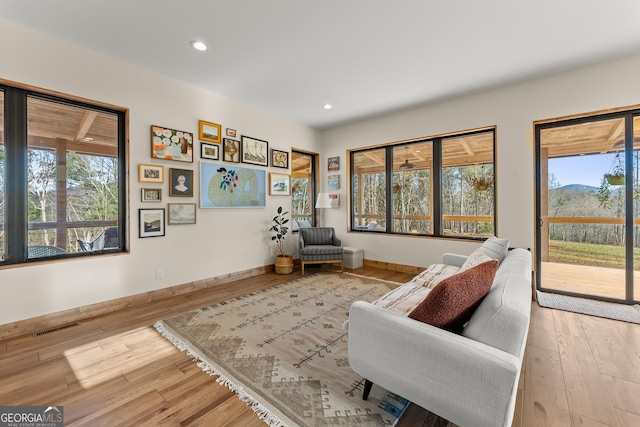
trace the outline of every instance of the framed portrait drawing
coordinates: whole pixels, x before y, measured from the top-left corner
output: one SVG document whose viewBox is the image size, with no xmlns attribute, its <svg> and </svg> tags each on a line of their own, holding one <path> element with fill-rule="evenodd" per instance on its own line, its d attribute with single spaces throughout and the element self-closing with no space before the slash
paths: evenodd
<svg viewBox="0 0 640 427">
<path fill-rule="evenodd" d="M 201 142 L 201 158 L 204 159 L 215 160 L 219 160 L 219 144 L 213 144 L 209 143 Z"/>
<path fill-rule="evenodd" d="M 189 224 L 196 224 L 196 203 L 168 203 L 168 225 Z"/>
<path fill-rule="evenodd" d="M 223 138 L 223 160 L 227 162 L 238 163 L 240 162 L 240 142 L 236 140 L 228 138 Z"/>
<path fill-rule="evenodd" d="M 332 157 L 328 158 L 328 171 L 338 171 L 340 168 L 340 157 Z"/>
<path fill-rule="evenodd" d="M 242 144 L 241 155 L 242 162 L 262 166 L 268 166 L 268 142 L 266 141 L 246 136 L 242 136 L 241 139 Z"/>
<path fill-rule="evenodd" d="M 162 190 L 158 188 L 142 188 L 141 191 L 141 201 L 144 202 L 161 202 L 162 200 Z"/>
<path fill-rule="evenodd" d="M 290 175 L 286 174 L 274 173 L 269 173 L 269 195 L 290 195 Z"/>
<path fill-rule="evenodd" d="M 193 170 L 183 169 L 179 169 L 169 168 L 169 196 L 189 197 L 193 197 Z"/>
<path fill-rule="evenodd" d="M 157 183 L 164 183 L 164 166 L 160 165 L 144 164 L 139 164 L 139 175 L 138 182 Z"/>
<path fill-rule="evenodd" d="M 165 208 L 159 208 L 157 209 L 139 209 L 139 238 L 165 236 Z"/>
<path fill-rule="evenodd" d="M 271 163 L 273 167 L 283 168 L 288 169 L 289 167 L 289 152 L 273 149 L 271 151 Z"/>
<path fill-rule="evenodd" d="M 215 123 L 199 120 L 199 139 L 202 141 L 210 142 L 219 144 L 221 141 L 221 125 Z"/>
<path fill-rule="evenodd" d="M 193 134 L 191 133 L 153 125 L 151 127 L 151 157 L 159 159 L 180 161 L 185 162 L 193 162 Z"/>
</svg>

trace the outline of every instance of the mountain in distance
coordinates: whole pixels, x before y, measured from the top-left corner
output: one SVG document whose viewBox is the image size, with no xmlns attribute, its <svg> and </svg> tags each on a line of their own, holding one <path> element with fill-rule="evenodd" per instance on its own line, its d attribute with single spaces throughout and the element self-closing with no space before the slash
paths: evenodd
<svg viewBox="0 0 640 427">
<path fill-rule="evenodd" d="M 598 192 L 600 188 L 587 185 L 579 184 L 568 184 L 570 185 L 565 185 L 557 188 L 553 190 L 559 191 L 574 192 Z"/>
</svg>

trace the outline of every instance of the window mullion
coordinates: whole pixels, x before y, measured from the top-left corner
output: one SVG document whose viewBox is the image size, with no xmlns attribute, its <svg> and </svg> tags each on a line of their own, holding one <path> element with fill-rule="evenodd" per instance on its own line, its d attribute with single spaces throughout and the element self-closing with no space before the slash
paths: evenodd
<svg viewBox="0 0 640 427">
<path fill-rule="evenodd" d="M 442 138 L 437 138 L 433 140 L 433 156 L 432 177 L 431 181 L 433 188 L 433 198 L 431 202 L 431 208 L 433 212 L 433 217 L 434 221 L 433 226 L 433 236 L 442 236 L 442 213 L 441 192 L 442 178 L 441 180 L 442 164 Z"/>
<path fill-rule="evenodd" d="M 5 92 L 5 146 L 6 150 L 5 167 L 5 223 L 12 225 L 6 229 L 5 236 L 7 244 L 7 255 L 5 259 L 10 263 L 21 262 L 25 260 L 27 232 L 26 196 L 27 168 L 27 100 L 26 91 L 15 88 L 8 88 Z"/>
</svg>

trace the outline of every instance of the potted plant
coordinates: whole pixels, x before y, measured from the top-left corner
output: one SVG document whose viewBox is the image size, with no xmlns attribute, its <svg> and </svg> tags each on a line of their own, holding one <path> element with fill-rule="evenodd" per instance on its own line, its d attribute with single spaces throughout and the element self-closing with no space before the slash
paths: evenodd
<svg viewBox="0 0 640 427">
<path fill-rule="evenodd" d="M 471 179 L 471 184 L 474 188 L 475 189 L 479 191 L 484 191 L 488 189 L 493 183 L 493 179 L 490 177 L 475 177 Z"/>
<path fill-rule="evenodd" d="M 610 185 L 619 186 L 625 184 L 625 174 L 624 167 L 622 163 L 618 157 L 618 161 L 611 172 L 604 174 L 604 177 Z"/>
<path fill-rule="evenodd" d="M 275 271 L 278 274 L 290 274 L 293 270 L 293 261 L 292 256 L 286 254 L 284 246 L 285 238 L 290 228 L 286 224 L 290 221 L 286 216 L 289 212 L 283 212 L 283 208 L 280 206 L 277 210 L 277 215 L 273 217 L 272 223 L 273 223 L 269 231 L 274 233 L 270 239 L 276 243 L 276 248 Z"/>
</svg>

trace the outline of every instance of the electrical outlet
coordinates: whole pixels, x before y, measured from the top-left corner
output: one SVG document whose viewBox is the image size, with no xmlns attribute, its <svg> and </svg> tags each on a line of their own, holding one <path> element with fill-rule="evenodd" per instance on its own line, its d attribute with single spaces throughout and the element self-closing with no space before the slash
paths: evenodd
<svg viewBox="0 0 640 427">
<path fill-rule="evenodd" d="M 161 280 L 165 278 L 165 274 L 164 269 L 157 269 L 156 272 L 156 278 L 157 280 Z"/>
</svg>

